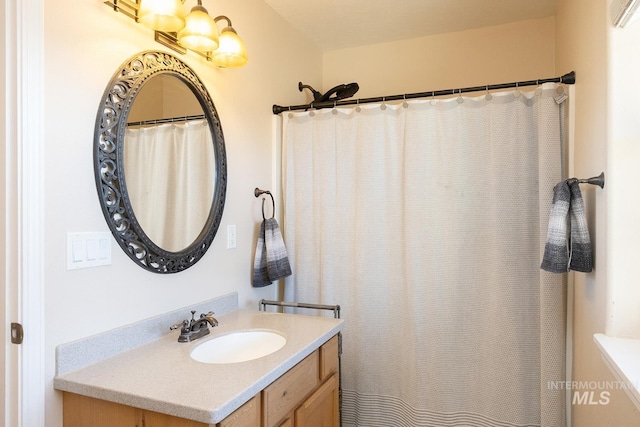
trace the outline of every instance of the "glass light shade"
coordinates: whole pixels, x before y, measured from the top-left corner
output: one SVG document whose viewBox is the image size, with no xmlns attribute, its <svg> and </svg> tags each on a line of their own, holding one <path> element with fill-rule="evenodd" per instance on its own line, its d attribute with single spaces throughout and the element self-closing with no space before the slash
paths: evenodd
<svg viewBox="0 0 640 427">
<path fill-rule="evenodd" d="M 219 38 L 219 48 L 212 52 L 212 59 L 218 66 L 227 68 L 244 66 L 247 62 L 248 58 L 246 48 L 243 42 L 232 27 L 226 27 L 221 31 Z"/>
<path fill-rule="evenodd" d="M 153 30 L 167 32 L 176 32 L 183 28 L 185 24 L 185 15 L 181 0 L 141 0 L 138 12 L 138 21 Z"/>
<path fill-rule="evenodd" d="M 185 27 L 178 32 L 178 43 L 184 47 L 193 50 L 203 52 L 210 52 L 218 48 L 218 29 L 216 24 L 210 16 L 205 8 L 201 6 L 195 6 L 187 16 Z"/>
</svg>

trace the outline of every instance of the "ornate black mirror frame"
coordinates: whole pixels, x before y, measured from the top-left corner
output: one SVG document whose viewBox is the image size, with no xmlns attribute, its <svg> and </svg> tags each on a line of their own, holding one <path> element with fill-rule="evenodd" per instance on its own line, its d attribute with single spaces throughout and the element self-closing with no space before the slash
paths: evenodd
<svg viewBox="0 0 640 427">
<path fill-rule="evenodd" d="M 173 55 L 157 51 L 146 51 L 133 56 L 123 64 L 113 76 L 102 97 L 96 120 L 94 146 L 94 168 L 96 184 L 102 210 L 108 225 L 115 239 L 127 255 L 142 268 L 157 273 L 175 273 L 187 269 L 201 259 L 211 245 L 221 221 L 225 201 L 227 178 L 226 149 L 220 121 L 210 95 L 193 70 Z M 148 79 L 160 73 L 168 73 L 181 79 L 192 91 L 202 106 L 212 135 L 215 160 L 215 188 L 210 212 L 202 231 L 191 245 L 178 252 L 170 252 L 160 247 L 146 235 L 135 216 L 127 190 L 124 173 L 124 141 L 127 118 L 137 94 Z"/>
</svg>

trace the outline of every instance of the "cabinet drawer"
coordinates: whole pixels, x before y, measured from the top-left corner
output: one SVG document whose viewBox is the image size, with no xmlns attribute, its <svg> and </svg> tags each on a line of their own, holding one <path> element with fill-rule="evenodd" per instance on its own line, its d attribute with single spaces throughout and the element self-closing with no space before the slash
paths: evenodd
<svg viewBox="0 0 640 427">
<path fill-rule="evenodd" d="M 302 361 L 270 385 L 263 390 L 263 418 L 265 427 L 271 427 L 277 425 L 283 418 L 297 407 L 305 398 L 319 383 L 319 350 L 316 350 Z"/>
<path fill-rule="evenodd" d="M 338 353 L 339 347 L 338 336 L 336 335 L 320 347 L 320 375 L 321 381 L 328 377 L 331 373 L 337 372 L 338 368 Z"/>
</svg>

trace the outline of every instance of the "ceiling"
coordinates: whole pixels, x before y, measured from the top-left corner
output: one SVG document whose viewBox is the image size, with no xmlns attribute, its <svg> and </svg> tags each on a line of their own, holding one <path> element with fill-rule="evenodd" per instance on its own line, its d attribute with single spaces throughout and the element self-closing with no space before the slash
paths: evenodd
<svg viewBox="0 0 640 427">
<path fill-rule="evenodd" d="M 295 28 L 307 37 L 323 51 L 327 51 L 380 43 L 502 24 L 530 19 L 544 18 L 555 15 L 557 0 L 264 0 L 271 7 Z"/>
</svg>

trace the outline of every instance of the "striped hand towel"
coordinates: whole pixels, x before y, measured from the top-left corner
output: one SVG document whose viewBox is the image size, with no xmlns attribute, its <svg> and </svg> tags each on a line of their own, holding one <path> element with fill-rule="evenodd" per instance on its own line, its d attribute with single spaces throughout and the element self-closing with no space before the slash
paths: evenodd
<svg viewBox="0 0 640 427">
<path fill-rule="evenodd" d="M 261 287 L 269 285 L 274 281 L 288 276 L 292 274 L 285 245 L 277 222 L 275 218 L 264 219 L 261 225 L 260 232 L 257 243 L 254 263 L 253 284 L 254 287 Z"/>
<path fill-rule="evenodd" d="M 555 273 L 563 273 L 571 270 L 585 272 L 592 272 L 592 251 L 585 213 L 584 204 L 578 182 L 574 179 L 559 182 L 554 188 L 554 196 L 549 221 L 547 238 L 541 268 L 547 271 Z"/>
</svg>

